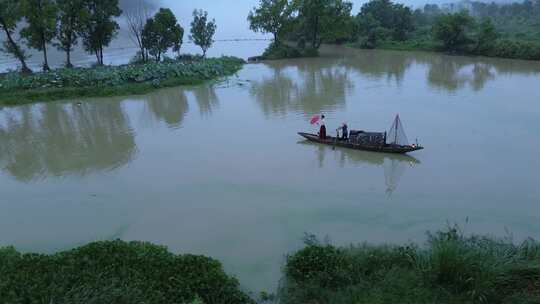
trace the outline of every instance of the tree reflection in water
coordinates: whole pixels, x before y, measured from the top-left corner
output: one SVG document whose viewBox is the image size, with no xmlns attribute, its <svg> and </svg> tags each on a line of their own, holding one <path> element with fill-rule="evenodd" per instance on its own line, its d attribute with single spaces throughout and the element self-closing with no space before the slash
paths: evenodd
<svg viewBox="0 0 540 304">
<path fill-rule="evenodd" d="M 69 103 L 51 103 L 30 105 L 3 109 L 0 119 L 0 168 L 21 181 L 30 181 L 50 176 L 63 176 L 67 174 L 73 174 L 83 176 L 95 171 L 110 170 L 120 167 L 130 162 L 136 154 L 136 146 L 133 133 L 128 118 L 123 111 L 120 100 L 109 100 L 105 102 L 86 102 L 81 104 Z"/>
<path fill-rule="evenodd" d="M 354 84 L 361 81 L 355 74 L 371 79 L 388 81 L 400 86 L 406 77 L 407 72 L 413 67 L 425 67 L 427 76 L 418 79 L 434 89 L 454 92 L 467 86 L 476 91 L 482 90 L 487 83 L 498 75 L 510 73 L 540 73 L 539 65 L 529 65 L 524 61 L 495 59 L 478 57 L 451 56 L 438 53 L 373 50 L 361 50 L 337 46 L 324 46 L 321 50 L 321 57 L 273 61 L 264 62 L 264 66 L 270 71 L 269 75 L 252 82 L 250 92 L 266 115 L 282 115 L 292 112 L 299 112 L 308 115 L 344 108 L 347 102 L 347 95 L 354 90 Z M 410 79 L 414 80 L 419 75 L 413 74 Z"/>
<path fill-rule="evenodd" d="M 361 74 L 370 78 L 380 79 L 384 78 L 389 82 L 393 81 L 398 85 L 402 84 L 406 71 L 411 67 L 415 60 L 413 56 L 406 52 L 372 50 L 358 50 L 349 48 L 344 51 L 343 58 L 341 62 L 342 65 Z"/>
<path fill-rule="evenodd" d="M 213 84 L 203 84 L 205 85 L 196 86 L 189 90 L 193 94 L 198 105 L 201 116 L 210 116 L 217 107 L 219 107 L 219 99 L 217 95 Z"/>
<path fill-rule="evenodd" d="M 434 53 L 393 51 L 375 50 L 349 50 L 343 63 L 364 75 L 371 77 L 386 77 L 387 81 L 394 80 L 399 85 L 403 80 L 407 71 L 414 65 L 422 65 L 426 66 L 428 71 L 427 78 L 428 85 L 433 88 L 445 90 L 451 92 L 455 91 L 469 85 L 476 91 L 481 90 L 489 80 L 493 80 L 497 71 L 504 70 L 505 62 L 500 60 L 493 60 L 486 58 L 481 59 L 473 57 L 451 56 Z"/>
<path fill-rule="evenodd" d="M 312 146 L 317 149 L 316 151 L 318 164 L 319 168 L 323 168 L 327 155 L 331 154 L 337 154 L 339 164 L 342 168 L 349 164 L 366 164 L 383 168 L 385 180 L 385 191 L 388 196 L 391 196 L 397 188 L 399 183 L 407 168 L 410 167 L 421 164 L 419 160 L 411 156 L 407 155 L 380 153 L 360 151 L 338 147 L 334 149 L 329 146 L 311 142 L 306 140 L 298 141 L 299 144 Z"/>
<path fill-rule="evenodd" d="M 145 100 L 147 107 L 156 119 L 164 121 L 168 126 L 170 128 L 180 128 L 189 109 L 189 105 L 185 94 L 185 90 L 181 88 L 170 88 L 168 89 L 162 89 L 145 96 Z"/>
<path fill-rule="evenodd" d="M 291 111 L 298 112 L 308 115 L 334 110 L 345 105 L 347 93 L 354 87 L 348 76 L 349 70 L 339 65 L 340 60 L 336 58 L 326 58 L 312 59 L 308 58 L 295 60 L 270 62 L 264 65 L 271 70 L 271 75 L 259 81 L 253 81 L 250 92 L 261 107 L 265 115 L 285 114 Z"/>
</svg>

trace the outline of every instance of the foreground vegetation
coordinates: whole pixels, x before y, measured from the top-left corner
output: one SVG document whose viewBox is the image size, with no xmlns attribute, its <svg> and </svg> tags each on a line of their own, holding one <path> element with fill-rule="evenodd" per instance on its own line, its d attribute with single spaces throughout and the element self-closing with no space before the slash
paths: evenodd
<svg viewBox="0 0 540 304">
<path fill-rule="evenodd" d="M 286 282 L 281 293 L 281 303 L 354 303 L 358 304 L 399 303 L 488 303 L 492 304 L 501 303 L 540 303 L 540 244 L 529 239 L 518 246 L 509 241 L 477 236 L 465 237 L 457 229 L 453 228 L 430 236 L 426 247 L 419 247 L 415 245 L 403 246 L 376 246 L 364 245 L 341 248 L 326 244 L 322 244 L 312 237 L 307 238 L 305 248 L 288 257 L 285 269 Z"/>
<path fill-rule="evenodd" d="M 157 88 L 180 85 L 200 83 L 204 81 L 233 74 L 241 68 L 243 60 L 232 57 L 221 57 L 221 58 L 186 60 L 167 60 L 163 62 L 149 62 L 142 64 L 133 64 L 118 66 L 100 66 L 92 68 L 67 68 L 41 73 L 36 73 L 26 76 L 16 72 L 7 73 L 0 77 L 0 104 L 12 105 L 37 101 L 45 101 L 75 97 L 104 96 L 132 94 L 141 94 Z"/>
<path fill-rule="evenodd" d="M 428 4 L 424 8 L 414 10 L 410 7 L 387 0 L 372 0 L 363 4 L 358 15 L 351 15 L 352 3 L 344 0 L 260 0 L 259 6 L 253 9 L 247 18 L 253 31 L 273 34 L 274 42 L 266 51 L 263 58 L 269 59 L 297 57 L 315 54 L 321 43 L 345 43 L 362 48 L 384 48 L 402 50 L 419 50 L 438 51 L 450 53 L 535 60 L 540 60 L 540 0 L 527 0 L 522 3 L 501 4 L 464 1 L 442 6 Z M 297 42 L 296 46 L 283 46 L 283 40 Z"/>
<path fill-rule="evenodd" d="M 218 261 L 203 256 L 187 255 L 176 255 L 169 252 L 163 247 L 141 242 L 106 241 L 94 243 L 72 250 L 52 255 L 30 254 L 22 254 L 11 248 L 0 249 L 0 298 L 3 303 L 16 303 L 111 304 L 146 303 L 150 304 L 181 303 L 217 303 L 236 304 L 253 303 L 251 299 L 240 290 L 237 280 L 226 275 Z"/>
<path fill-rule="evenodd" d="M 510 240 L 476 236 L 465 236 L 455 227 L 433 234 L 429 234 L 426 246 L 409 245 L 403 246 L 374 246 L 365 244 L 347 247 L 336 247 L 319 241 L 313 236 L 306 236 L 306 247 L 287 257 L 282 284 L 276 297 L 262 292 L 260 302 L 299 303 L 365 304 L 408 303 L 470 304 L 475 303 L 527 304 L 540 303 L 540 243 L 530 239 L 517 245 Z M 240 288 L 237 280 L 226 275 L 218 261 L 202 256 L 172 254 L 164 247 L 141 242 L 125 242 L 118 240 L 97 242 L 75 249 L 51 255 L 18 253 L 14 248 L 0 248 L 0 297 L 4 303 L 98 303 L 102 304 L 155 303 L 228 303 L 256 303 Z"/>
</svg>

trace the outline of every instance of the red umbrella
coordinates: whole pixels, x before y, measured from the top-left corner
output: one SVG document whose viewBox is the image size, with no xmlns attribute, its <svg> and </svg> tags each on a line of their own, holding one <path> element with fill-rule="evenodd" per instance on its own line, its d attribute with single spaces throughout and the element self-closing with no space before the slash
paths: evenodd
<svg viewBox="0 0 540 304">
<path fill-rule="evenodd" d="M 314 124 L 318 123 L 320 119 L 320 115 L 314 115 L 310 120 L 310 124 L 314 125 Z"/>
</svg>

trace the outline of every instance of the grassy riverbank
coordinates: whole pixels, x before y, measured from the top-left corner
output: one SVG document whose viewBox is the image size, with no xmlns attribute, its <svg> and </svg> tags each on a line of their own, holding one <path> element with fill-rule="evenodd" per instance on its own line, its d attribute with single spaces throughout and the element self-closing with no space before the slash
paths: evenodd
<svg viewBox="0 0 540 304">
<path fill-rule="evenodd" d="M 187 61 L 170 60 L 159 63 L 133 64 L 118 66 L 108 66 L 88 68 L 60 69 L 48 72 L 37 73 L 27 76 L 15 72 L 4 74 L 0 79 L 0 105 L 13 105 L 41 101 L 48 101 L 69 98 L 108 96 L 135 94 L 142 94 L 160 88 L 181 85 L 199 84 L 205 81 L 234 74 L 242 67 L 244 60 L 232 57 L 222 57 L 203 60 Z"/>
<path fill-rule="evenodd" d="M 531 240 L 516 246 L 508 241 L 476 236 L 464 237 L 455 228 L 429 236 L 428 246 L 422 247 L 412 245 L 400 247 L 396 246 L 376 246 L 364 245 L 348 247 L 337 247 L 320 243 L 312 237 L 307 240 L 305 248 L 288 257 L 285 269 L 286 280 L 281 296 L 281 303 L 330 303 L 334 304 L 347 303 L 363 304 L 394 303 L 446 303 L 450 304 L 471 303 L 540 303 L 540 244 Z"/>
<path fill-rule="evenodd" d="M 108 241 L 94 243 L 72 250 L 52 255 L 22 254 L 11 248 L 0 249 L 0 297 L 2 303 L 29 303 L 98 304 L 146 303 L 150 304 L 189 303 L 222 303 L 233 304 L 254 303 L 251 299 L 240 290 L 237 280 L 226 275 L 218 261 L 203 256 L 187 255 L 174 255 L 165 248 L 147 243 L 136 242 Z"/>
<path fill-rule="evenodd" d="M 287 304 L 314 303 L 395 304 L 468 304 L 479 303 L 502 304 L 527 304 L 540 303 L 540 243 L 530 239 L 516 246 L 512 241 L 477 236 L 465 237 L 455 227 L 429 236 L 427 245 L 422 247 L 412 244 L 405 246 L 372 246 L 367 244 L 347 247 L 338 247 L 321 243 L 312 236 L 306 237 L 306 247 L 287 257 L 282 284 L 277 297 L 261 295 L 261 302 L 276 302 Z M 82 247 L 52 255 L 22 254 L 11 248 L 0 248 L 0 298 L 6 303 L 142 303 L 153 304 L 170 303 L 226 304 L 255 303 L 240 287 L 237 280 L 228 276 L 218 261 L 203 256 L 171 254 L 165 247 L 139 242 L 125 242 L 117 240 L 92 243 Z"/>
<path fill-rule="evenodd" d="M 388 40 L 379 42 L 375 48 L 378 49 L 408 51 L 423 51 L 447 53 L 469 56 L 481 56 L 497 58 L 529 60 L 540 60 L 540 42 L 509 40 L 497 40 L 490 49 L 479 52 L 472 49 L 464 49 L 459 51 L 449 52 L 443 48 L 441 44 L 431 39 L 423 38 L 416 39 L 411 39 L 403 41 Z M 347 44 L 355 48 L 367 48 L 358 43 Z"/>
</svg>

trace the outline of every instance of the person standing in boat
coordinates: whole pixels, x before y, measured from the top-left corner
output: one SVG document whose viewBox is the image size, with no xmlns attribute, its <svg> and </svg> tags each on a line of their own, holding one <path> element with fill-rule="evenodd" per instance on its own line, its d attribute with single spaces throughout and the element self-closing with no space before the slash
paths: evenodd
<svg viewBox="0 0 540 304">
<path fill-rule="evenodd" d="M 319 122 L 320 127 L 319 136 L 320 139 L 325 140 L 326 138 L 326 131 L 325 120 L 325 116 L 323 115 L 321 115 L 321 118 Z"/>
<path fill-rule="evenodd" d="M 340 128 L 342 133 L 341 140 L 347 140 L 348 138 L 348 127 L 346 123 L 344 122 Z"/>
</svg>

